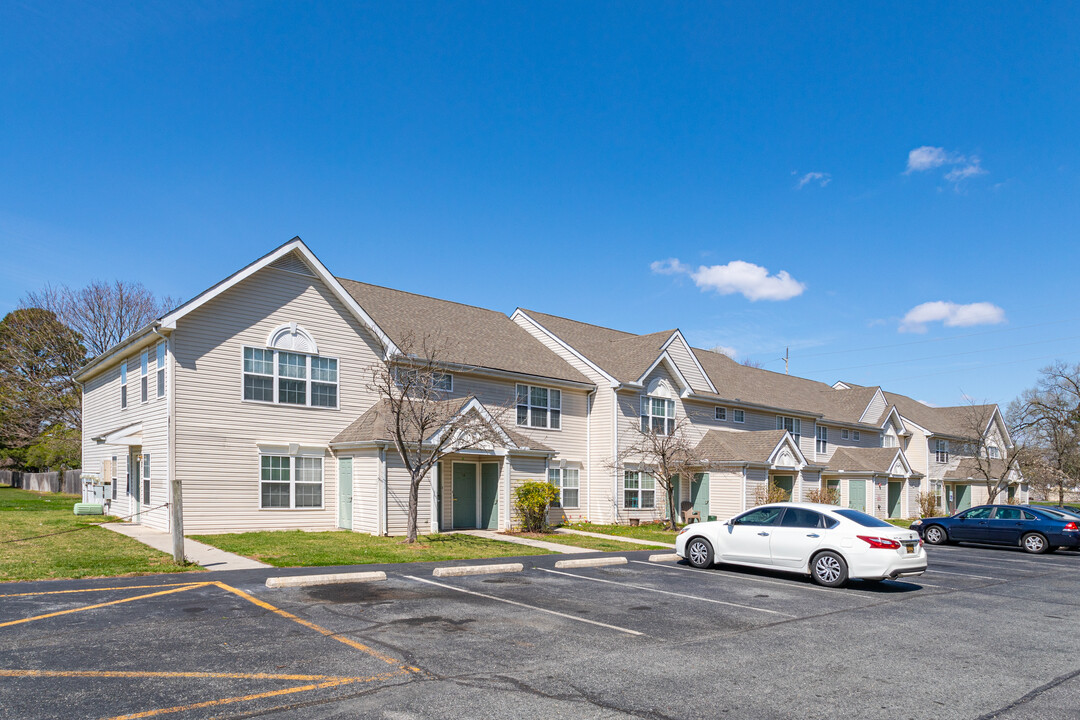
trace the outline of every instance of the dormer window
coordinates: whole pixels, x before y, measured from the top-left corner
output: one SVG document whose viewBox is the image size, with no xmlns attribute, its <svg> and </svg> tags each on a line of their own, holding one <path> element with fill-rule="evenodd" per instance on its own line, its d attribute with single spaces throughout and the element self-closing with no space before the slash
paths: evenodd
<svg viewBox="0 0 1080 720">
<path fill-rule="evenodd" d="M 797 444 L 799 442 L 801 435 L 801 421 L 799 418 L 795 418 L 783 416 L 777 416 L 777 429 L 782 430 L 786 430 L 793 435 Z"/>
<path fill-rule="evenodd" d="M 1000 459 L 1001 455 L 998 447 L 994 445 L 990 445 L 987 449 L 989 458 L 994 459 Z"/>
</svg>

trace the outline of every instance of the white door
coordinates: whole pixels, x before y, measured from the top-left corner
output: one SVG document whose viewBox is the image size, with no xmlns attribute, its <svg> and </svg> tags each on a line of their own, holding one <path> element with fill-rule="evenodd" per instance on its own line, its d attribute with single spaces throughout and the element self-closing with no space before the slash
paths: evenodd
<svg viewBox="0 0 1080 720">
<path fill-rule="evenodd" d="M 808 567 L 810 554 L 820 546 L 825 531 L 822 515 L 812 510 L 788 507 L 785 511 L 780 523 L 773 531 L 770 548 L 773 564 L 781 567 L 798 568 Z"/>
<path fill-rule="evenodd" d="M 771 537 L 783 509 L 783 507 L 770 507 L 756 508 L 733 519 L 732 524 L 721 527 L 720 533 L 722 550 L 718 559 L 736 562 L 771 565 L 770 546 Z"/>
</svg>

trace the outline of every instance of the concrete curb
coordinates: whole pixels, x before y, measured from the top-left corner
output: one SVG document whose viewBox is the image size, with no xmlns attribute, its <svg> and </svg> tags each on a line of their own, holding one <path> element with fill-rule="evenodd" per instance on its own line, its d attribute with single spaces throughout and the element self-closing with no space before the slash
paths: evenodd
<svg viewBox="0 0 1080 720">
<path fill-rule="evenodd" d="M 648 559 L 651 562 L 669 562 L 667 561 L 676 562 L 681 560 L 680 556 L 674 553 L 668 554 L 658 554 L 650 555 Z"/>
<path fill-rule="evenodd" d="M 464 566 L 456 566 L 435 568 L 431 574 L 436 577 L 450 577 L 483 574 L 490 574 L 510 572 L 519 572 L 523 571 L 523 563 L 505 563 L 501 564 L 495 564 Z"/>
<path fill-rule="evenodd" d="M 573 568 L 592 567 L 627 564 L 628 560 L 625 556 L 618 556 L 616 557 L 602 557 L 596 558 L 560 560 L 555 563 L 555 568 Z"/>
<path fill-rule="evenodd" d="M 276 577 L 269 577 L 265 583 L 267 588 L 299 587 L 321 585 L 381 581 L 386 580 L 386 573 L 382 571 L 331 574 Z"/>
</svg>

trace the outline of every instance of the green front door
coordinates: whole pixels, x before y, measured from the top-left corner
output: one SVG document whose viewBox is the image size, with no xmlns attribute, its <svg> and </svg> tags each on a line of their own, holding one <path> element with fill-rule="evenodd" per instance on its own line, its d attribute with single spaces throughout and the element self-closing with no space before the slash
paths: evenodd
<svg viewBox="0 0 1080 720">
<path fill-rule="evenodd" d="M 901 517 L 901 501 L 903 482 L 891 481 L 888 484 L 888 516 L 891 518 L 897 518 Z"/>
<path fill-rule="evenodd" d="M 481 527 L 494 530 L 498 528 L 498 497 L 499 467 L 498 463 L 482 463 L 481 468 Z"/>
<path fill-rule="evenodd" d="M 700 473 L 694 475 L 690 485 L 690 500 L 695 511 L 699 513 L 702 520 L 708 520 L 709 514 L 710 479 L 708 473 Z"/>
<path fill-rule="evenodd" d="M 352 523 L 353 511 L 352 507 L 353 497 L 352 468 L 352 458 L 339 458 L 338 473 L 338 527 L 345 529 L 352 529 Z"/>
<path fill-rule="evenodd" d="M 849 508 L 865 512 L 866 508 L 866 481 L 862 480 L 848 480 Z"/>
<path fill-rule="evenodd" d="M 475 463 L 453 463 L 453 528 L 477 528 L 477 494 L 476 490 L 477 480 Z"/>
<path fill-rule="evenodd" d="M 959 484 L 955 486 L 956 490 L 956 513 L 971 507 L 971 486 L 966 484 Z"/>
<path fill-rule="evenodd" d="M 791 501 L 793 493 L 793 484 L 794 480 L 793 476 L 774 476 L 772 479 L 773 484 L 784 492 L 784 501 Z"/>
</svg>

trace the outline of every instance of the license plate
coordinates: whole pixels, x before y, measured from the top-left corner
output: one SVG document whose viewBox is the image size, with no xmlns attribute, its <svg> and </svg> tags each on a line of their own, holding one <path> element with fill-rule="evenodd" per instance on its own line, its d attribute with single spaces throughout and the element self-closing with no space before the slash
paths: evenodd
<svg viewBox="0 0 1080 720">
<path fill-rule="evenodd" d="M 906 549 L 907 554 L 914 554 L 915 552 L 915 546 L 913 545 L 908 545 L 907 544 Z"/>
</svg>

